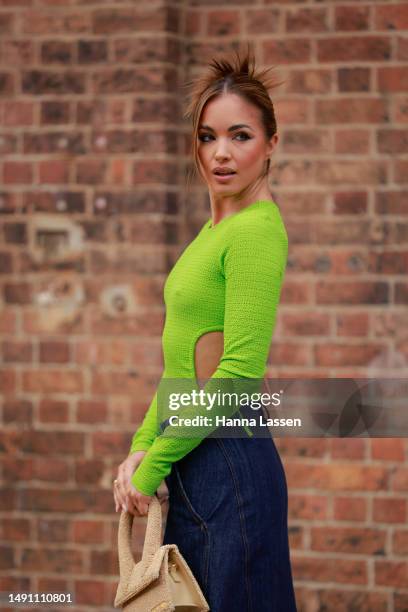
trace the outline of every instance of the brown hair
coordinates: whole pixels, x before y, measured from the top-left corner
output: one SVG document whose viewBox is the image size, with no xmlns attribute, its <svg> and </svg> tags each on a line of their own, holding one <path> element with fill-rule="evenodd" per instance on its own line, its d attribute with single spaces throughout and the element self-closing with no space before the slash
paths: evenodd
<svg viewBox="0 0 408 612">
<path fill-rule="evenodd" d="M 212 59 L 208 66 L 209 70 L 194 80 L 187 83 L 185 87 L 191 87 L 190 100 L 184 114 L 184 118 L 191 118 L 192 124 L 192 136 L 191 151 L 194 162 L 194 166 L 188 176 L 188 186 L 196 171 L 201 176 L 198 154 L 198 126 L 205 104 L 210 100 L 227 93 L 237 94 L 260 109 L 266 139 L 268 140 L 276 133 L 277 129 L 274 108 L 268 90 L 284 82 L 278 81 L 268 73 L 275 67 L 269 67 L 259 71 L 255 68 L 255 56 L 248 42 L 246 53 L 241 57 L 239 52 L 235 51 L 235 57 L 231 58 L 227 56 L 219 59 Z M 267 159 L 266 170 L 257 178 L 260 180 L 269 173 L 271 159 Z"/>
</svg>

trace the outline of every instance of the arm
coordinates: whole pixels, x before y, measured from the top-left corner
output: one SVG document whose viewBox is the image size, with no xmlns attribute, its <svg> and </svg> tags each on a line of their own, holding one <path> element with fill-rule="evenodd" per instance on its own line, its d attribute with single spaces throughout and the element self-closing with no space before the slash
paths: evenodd
<svg viewBox="0 0 408 612">
<path fill-rule="evenodd" d="M 147 451 L 153 443 L 155 438 L 159 432 L 157 428 L 157 389 L 150 404 L 150 405 L 144 417 L 142 424 L 138 429 L 133 436 L 131 445 L 129 455 L 139 450 Z"/>
<path fill-rule="evenodd" d="M 222 259 L 222 268 L 225 279 L 224 351 L 217 368 L 212 377 L 203 388 L 206 393 L 214 393 L 221 388 L 217 379 L 238 378 L 263 378 L 276 318 L 276 314 L 286 263 L 288 246 L 286 233 L 282 227 L 268 219 L 250 219 L 243 223 L 235 223 L 227 240 Z M 153 494 L 163 479 L 170 473 L 172 463 L 182 458 L 202 442 L 203 436 L 184 438 L 177 427 L 167 427 L 163 434 L 156 437 L 132 478 L 132 483 L 138 490 L 147 495 Z M 182 410 L 183 418 L 208 413 L 204 407 L 190 406 Z M 167 430 L 177 429 L 176 433 L 166 436 Z"/>
</svg>

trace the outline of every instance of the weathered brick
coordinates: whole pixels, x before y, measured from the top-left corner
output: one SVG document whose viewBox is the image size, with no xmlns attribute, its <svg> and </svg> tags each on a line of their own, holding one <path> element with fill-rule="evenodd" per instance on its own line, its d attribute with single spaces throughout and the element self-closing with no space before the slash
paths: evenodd
<svg viewBox="0 0 408 612">
<path fill-rule="evenodd" d="M 34 121 L 34 104 L 31 102 L 7 101 L 4 105 L 4 126 L 13 126 L 32 125 Z"/>
<path fill-rule="evenodd" d="M 239 34 L 241 30 L 241 14 L 235 11 L 218 10 L 220 11 L 209 11 L 207 14 L 207 32 L 209 36 L 220 36 L 234 34 Z"/>
<path fill-rule="evenodd" d="M 33 168 L 31 162 L 17 161 L 5 161 L 3 167 L 3 175 L 5 184 L 28 184 L 33 182 Z"/>
<path fill-rule="evenodd" d="M 327 38 L 320 38 L 316 41 L 317 45 L 317 57 L 320 62 L 343 62 L 380 61 L 389 60 L 391 57 L 391 42 L 388 37 L 377 35 L 369 36 L 354 36 L 353 38 L 340 36 Z"/>
<path fill-rule="evenodd" d="M 338 90 L 341 92 L 351 92 L 358 91 L 365 92 L 370 91 L 370 81 L 371 69 L 367 67 L 340 67 L 337 71 Z"/>
<path fill-rule="evenodd" d="M 368 500 L 363 497 L 349 497 L 339 496 L 334 498 L 333 503 L 333 519 L 340 521 L 354 521 L 352 522 L 364 521 L 367 519 L 368 507 Z"/>
<path fill-rule="evenodd" d="M 386 537 L 387 533 L 385 529 L 379 529 L 359 527 L 325 527 L 312 527 L 311 532 L 311 549 L 327 553 L 330 552 L 353 554 L 372 555 L 376 556 L 385 554 Z"/>
<path fill-rule="evenodd" d="M 57 101 L 45 101 L 41 103 L 41 124 L 46 125 L 50 124 L 53 125 L 57 125 L 67 123 L 69 122 L 70 114 L 70 106 L 69 102 Z"/>
<path fill-rule="evenodd" d="M 67 2 L 63 0 L 0 0 L 0 234 L 2 391 L 0 441 L 3 483 L 0 506 L 5 518 L 0 529 L 4 568 L 13 570 L 0 578 L 0 591 L 69 592 L 74 587 L 79 608 L 112 606 L 119 567 L 116 551 L 118 522 L 111 485 L 162 374 L 163 286 L 172 265 L 209 216 L 208 189 L 196 178 L 188 192 L 184 186 L 185 171 L 191 168 L 191 133 L 182 116 L 188 99 L 185 81 L 199 74 L 209 59 L 241 47 L 249 34 L 262 67 L 277 66 L 284 83 L 271 92 L 280 140 L 271 170 L 270 187 L 287 226 L 289 243 L 287 271 L 281 294 L 281 309 L 268 359 L 268 373 L 285 378 L 365 377 L 368 373 L 404 373 L 408 363 L 407 318 L 408 163 L 405 159 L 408 79 L 405 65 L 408 55 L 406 12 L 401 3 L 375 0 L 352 2 L 273 0 L 250 4 L 247 0 L 200 0 L 156 6 L 133 2 Z M 288 484 L 289 532 L 298 608 L 304 609 L 406 612 L 405 571 L 408 476 L 405 439 L 276 437 L 277 447 L 284 460 Z M 74 231 L 73 254 L 61 257 L 60 244 L 69 245 Z M 136 525 L 138 554 L 143 544 L 144 525 Z"/>
<path fill-rule="evenodd" d="M 107 42 L 104 40 L 79 40 L 78 43 L 77 54 L 78 52 L 78 62 L 81 64 L 95 63 L 107 61 L 108 57 L 108 51 Z"/>
<path fill-rule="evenodd" d="M 293 7 L 288 10 L 285 15 L 285 30 L 291 33 L 297 32 L 298 33 L 324 32 L 329 30 L 328 12 L 326 8 L 322 8 L 318 7 L 314 8 Z"/>
<path fill-rule="evenodd" d="M 335 23 L 335 31 L 337 32 L 342 30 L 347 31 L 369 30 L 369 26 L 370 6 L 356 6 L 348 5 L 346 6 L 336 6 L 334 15 Z"/>
<path fill-rule="evenodd" d="M 54 184 L 63 183 L 67 183 L 69 179 L 70 167 L 69 161 L 61 160 L 47 160 L 39 163 L 39 177 L 41 183 L 49 183 Z"/>
<path fill-rule="evenodd" d="M 300 38 L 297 37 L 293 39 L 265 40 L 262 44 L 262 50 L 266 62 L 270 64 L 277 63 L 286 64 L 302 62 L 302 63 L 310 61 L 311 57 L 311 45 L 309 40 L 305 38 Z"/>
<path fill-rule="evenodd" d="M 23 72 L 22 77 L 22 89 L 24 94 L 42 95 L 43 94 L 78 94 L 85 93 L 85 74 L 78 71 L 64 71 L 66 72 L 47 70 L 28 70 Z"/>
<path fill-rule="evenodd" d="M 63 65 L 73 63 L 74 49 L 73 43 L 65 41 L 55 40 L 43 42 L 41 48 L 41 60 L 43 64 L 61 63 Z"/>
</svg>

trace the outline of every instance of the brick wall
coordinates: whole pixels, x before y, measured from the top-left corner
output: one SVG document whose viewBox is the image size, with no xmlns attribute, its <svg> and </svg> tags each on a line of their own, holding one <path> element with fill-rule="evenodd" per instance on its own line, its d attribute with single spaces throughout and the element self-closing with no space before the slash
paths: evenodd
<svg viewBox="0 0 408 612">
<path fill-rule="evenodd" d="M 271 188 L 286 223 L 290 245 L 287 274 L 270 357 L 270 377 L 406 377 L 408 369 L 408 270 L 407 45 L 408 11 L 406 2 L 313 0 L 233 1 L 193 0 L 156 2 L 55 0 L 0 0 L 0 240 L 1 420 L 0 591 L 71 592 L 76 597 L 75 611 L 111 610 L 117 582 L 116 528 L 111 482 L 154 391 L 162 370 L 160 339 L 164 315 L 162 290 L 166 275 L 182 247 L 210 212 L 206 192 L 200 182 L 185 190 L 189 129 L 182 119 L 183 85 L 213 55 L 251 39 L 261 64 L 277 64 L 286 82 L 274 94 L 280 140 L 271 169 Z M 292 560 L 299 610 L 390 612 L 408 610 L 407 447 L 406 439 L 281 439 L 277 440 L 288 478 Z M 139 547 L 145 534 L 142 520 L 136 534 Z"/>
</svg>

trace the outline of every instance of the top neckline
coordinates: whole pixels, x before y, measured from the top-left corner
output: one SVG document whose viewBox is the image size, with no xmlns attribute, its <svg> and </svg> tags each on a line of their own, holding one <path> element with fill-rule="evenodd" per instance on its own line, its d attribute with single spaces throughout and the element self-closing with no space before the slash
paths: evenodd
<svg viewBox="0 0 408 612">
<path fill-rule="evenodd" d="M 206 228 L 210 230 L 216 230 L 217 227 L 225 222 L 229 219 L 233 218 L 242 213 L 248 210 L 264 204 L 270 205 L 277 206 L 275 202 L 271 200 L 266 200 L 260 199 L 244 207 L 238 211 L 227 216 L 222 219 L 216 224 L 213 227 L 211 218 L 209 218 L 206 224 Z"/>
</svg>

